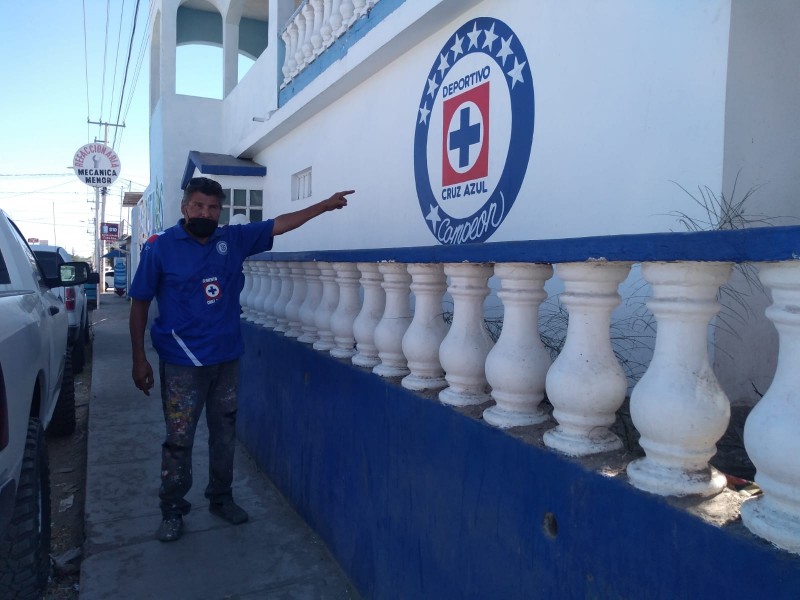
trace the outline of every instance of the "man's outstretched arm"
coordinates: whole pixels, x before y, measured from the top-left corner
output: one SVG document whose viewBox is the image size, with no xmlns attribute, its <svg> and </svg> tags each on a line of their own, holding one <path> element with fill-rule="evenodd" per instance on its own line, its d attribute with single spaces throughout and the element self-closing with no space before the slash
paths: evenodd
<svg viewBox="0 0 800 600">
<path fill-rule="evenodd" d="M 276 236 L 287 232 L 299 227 L 308 221 L 326 212 L 342 208 L 347 205 L 347 195 L 354 193 L 354 189 L 335 193 L 330 197 L 320 202 L 301 210 L 294 212 L 281 215 L 274 219 L 272 236 Z"/>
</svg>

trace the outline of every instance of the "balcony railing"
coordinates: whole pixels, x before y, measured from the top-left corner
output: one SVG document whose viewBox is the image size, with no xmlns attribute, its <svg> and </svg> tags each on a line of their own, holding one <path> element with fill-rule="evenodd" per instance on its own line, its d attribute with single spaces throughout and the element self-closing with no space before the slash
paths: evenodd
<svg viewBox="0 0 800 600">
<path fill-rule="evenodd" d="M 627 464 L 628 479 L 633 486 L 662 496 L 715 495 L 726 485 L 725 476 L 708 464 L 730 420 L 730 405 L 709 363 L 708 326 L 721 307 L 716 296 L 736 263 L 757 263 L 761 281 L 772 293 L 773 304 L 766 313 L 779 333 L 778 365 L 771 387 L 749 415 L 745 430 L 745 447 L 757 470 L 756 481 L 764 494 L 743 503 L 740 516 L 752 532 L 791 552 L 800 553 L 800 370 L 800 227 L 777 227 L 736 231 L 621 236 L 457 246 L 261 254 L 245 263 L 246 284 L 241 294 L 242 318 L 354 363 L 382 377 L 401 377 L 402 386 L 413 391 L 437 390 L 440 402 L 457 407 L 495 402 L 482 413 L 486 422 L 501 428 L 540 423 L 550 418 L 540 407 L 545 395 L 552 405 L 555 426 L 544 433 L 543 444 L 569 456 L 591 456 L 621 447 L 622 442 L 609 428 L 626 397 L 627 379 L 612 349 L 609 332 L 611 312 L 620 301 L 618 288 L 636 262 L 652 292 L 647 304 L 658 324 L 652 360 L 630 395 L 632 421 L 640 435 L 644 456 Z M 539 307 L 546 298 L 545 283 L 555 273 L 565 285 L 560 298 L 570 316 L 564 346 L 554 362 L 539 338 Z M 495 343 L 485 330 L 483 306 L 493 274 L 500 281 L 498 295 L 504 306 L 504 326 Z M 444 292 L 452 296 L 452 323 L 448 326 L 442 318 Z"/>
<path fill-rule="evenodd" d="M 291 16 L 281 34 L 285 49 L 285 56 L 282 68 L 284 87 L 349 29 L 358 19 L 367 14 L 379 0 L 304 0 Z"/>
</svg>

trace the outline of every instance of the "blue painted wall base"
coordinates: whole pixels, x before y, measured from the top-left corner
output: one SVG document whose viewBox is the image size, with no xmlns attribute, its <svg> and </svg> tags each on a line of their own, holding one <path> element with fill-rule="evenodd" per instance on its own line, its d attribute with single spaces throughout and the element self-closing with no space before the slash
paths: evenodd
<svg viewBox="0 0 800 600">
<path fill-rule="evenodd" d="M 242 325 L 247 354 L 242 358 L 238 426 L 242 442 L 299 513 L 317 531 L 365 599 L 481 599 L 584 598 L 611 599 L 797 598 L 800 593 L 800 557 L 779 551 L 738 525 L 717 528 L 621 481 L 584 469 L 580 464 L 533 445 L 362 369 L 246 322 Z"/>
</svg>

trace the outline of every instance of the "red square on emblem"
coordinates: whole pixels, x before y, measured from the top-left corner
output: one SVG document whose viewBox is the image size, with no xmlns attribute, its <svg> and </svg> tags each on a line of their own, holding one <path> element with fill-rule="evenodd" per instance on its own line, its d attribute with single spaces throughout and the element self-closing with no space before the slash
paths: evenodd
<svg viewBox="0 0 800 600">
<path fill-rule="evenodd" d="M 442 187 L 487 177 L 488 173 L 489 131 L 489 81 L 445 100 L 442 105 L 443 115 L 442 170 Z"/>
</svg>

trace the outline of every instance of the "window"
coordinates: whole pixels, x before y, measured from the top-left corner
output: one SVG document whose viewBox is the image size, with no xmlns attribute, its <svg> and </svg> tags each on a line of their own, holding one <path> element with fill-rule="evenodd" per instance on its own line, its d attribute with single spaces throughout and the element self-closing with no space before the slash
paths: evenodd
<svg viewBox="0 0 800 600">
<path fill-rule="evenodd" d="M 311 197 L 312 193 L 312 171 L 310 166 L 308 168 L 292 175 L 292 194 L 291 199 L 294 201 Z"/>
<path fill-rule="evenodd" d="M 221 225 L 228 224 L 232 216 L 239 214 L 246 216 L 250 222 L 263 221 L 263 190 L 225 189 L 224 191 L 226 199 L 223 204 L 219 222 Z"/>
</svg>

